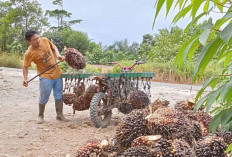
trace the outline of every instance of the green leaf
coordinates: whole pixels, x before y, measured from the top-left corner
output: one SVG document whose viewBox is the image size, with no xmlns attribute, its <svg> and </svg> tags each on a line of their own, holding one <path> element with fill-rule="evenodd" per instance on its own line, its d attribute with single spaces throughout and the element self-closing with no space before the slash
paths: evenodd
<svg viewBox="0 0 232 157">
<path fill-rule="evenodd" d="M 195 18 L 195 19 L 191 21 L 185 29 L 184 31 L 186 32 L 192 25 L 196 24 L 198 20 L 202 17 L 208 13 L 206 12 L 204 12 L 202 13 Z"/>
<path fill-rule="evenodd" d="M 182 3 L 183 5 L 184 0 L 179 0 L 179 9 L 183 8 L 182 7 Z"/>
<path fill-rule="evenodd" d="M 217 78 L 213 77 L 212 77 L 208 79 L 204 82 L 204 83 L 202 88 L 201 89 L 198 93 L 195 99 L 195 102 L 197 102 L 199 98 L 202 94 L 206 88 L 207 87 L 212 83 L 210 82 L 212 82 L 216 79 L 218 78 L 216 77 Z"/>
<path fill-rule="evenodd" d="M 232 81 L 229 81 L 231 82 L 227 82 L 225 85 L 221 86 L 223 87 L 222 91 L 221 96 L 222 101 L 224 102 L 228 95 L 230 90 L 232 89 Z"/>
<path fill-rule="evenodd" d="M 230 10 L 222 17 L 223 19 L 232 18 L 232 11 Z"/>
<path fill-rule="evenodd" d="M 232 56 L 232 50 L 229 51 L 228 50 L 226 54 L 230 54 L 225 58 L 224 64 L 224 68 L 225 67 L 230 63 Z"/>
<path fill-rule="evenodd" d="M 230 19 L 232 18 L 232 12 L 230 11 L 228 11 L 223 17 L 217 20 L 214 26 L 214 29 L 218 30 L 220 27 Z"/>
<path fill-rule="evenodd" d="M 193 1 L 192 5 L 193 3 L 192 11 L 191 16 L 192 14 L 192 19 L 194 19 L 198 10 L 200 7 L 202 3 L 203 2 L 205 1 L 199 0 L 193 0 Z"/>
<path fill-rule="evenodd" d="M 232 36 L 232 23 L 228 24 L 223 30 L 224 31 L 222 31 L 220 36 L 223 41 L 228 44 Z"/>
<path fill-rule="evenodd" d="M 176 56 L 174 63 L 175 65 L 179 63 L 179 68 L 183 63 L 183 59 L 185 50 L 190 43 L 194 40 L 200 36 L 198 35 L 192 38 L 187 42 L 183 44 L 183 45 L 179 50 Z"/>
<path fill-rule="evenodd" d="M 206 106 L 205 104 L 206 108 L 206 112 L 208 113 L 211 107 L 215 101 L 216 101 L 220 94 L 222 90 L 222 88 L 220 88 L 216 90 L 212 92 L 211 91 L 211 95 L 207 101 Z"/>
<path fill-rule="evenodd" d="M 223 5 L 224 4 L 220 3 L 220 1 L 216 4 L 217 8 L 221 11 L 219 12 L 223 12 Z"/>
<path fill-rule="evenodd" d="M 165 1 L 166 0 L 158 0 L 158 4 L 157 2 L 155 17 L 153 23 L 152 28 L 154 28 L 155 22 L 158 15 Z"/>
<path fill-rule="evenodd" d="M 209 131 L 210 129 L 210 133 L 211 132 L 214 134 L 217 129 L 217 128 L 221 122 L 221 117 L 223 116 L 224 112 L 224 110 L 222 111 L 218 114 L 215 116 L 214 117 L 210 124 Z"/>
<path fill-rule="evenodd" d="M 209 5 L 210 0 L 206 0 L 206 3 L 205 3 L 203 11 L 206 12 L 208 11 Z"/>
<path fill-rule="evenodd" d="M 217 84 L 220 79 L 216 77 L 216 78 L 213 79 L 210 84 L 211 88 L 214 89 L 215 88 Z"/>
<path fill-rule="evenodd" d="M 196 104 L 194 108 L 195 111 L 198 111 L 202 105 L 206 102 L 211 95 L 211 93 L 208 94 L 204 97 L 199 100 Z"/>
<path fill-rule="evenodd" d="M 173 0 L 167 0 L 166 5 L 166 18 L 168 14 L 173 3 Z"/>
<path fill-rule="evenodd" d="M 200 44 L 200 43 L 197 39 L 193 44 L 188 53 L 188 57 L 189 61 L 192 61 L 193 56 L 195 51 L 199 48 Z"/>
<path fill-rule="evenodd" d="M 188 6 L 183 9 L 178 13 L 177 14 L 173 19 L 172 23 L 174 23 L 175 24 L 178 20 L 179 22 L 180 18 L 182 18 L 191 10 L 192 6 L 192 4 L 189 4 Z"/>
<path fill-rule="evenodd" d="M 204 46 L 205 46 L 208 39 L 209 35 L 211 31 L 210 29 L 205 29 L 207 30 L 203 31 L 199 38 L 200 43 Z"/>
<path fill-rule="evenodd" d="M 197 61 L 196 67 L 195 67 L 193 80 L 195 80 L 198 74 L 204 70 L 210 61 L 217 52 L 219 48 L 220 49 L 223 43 L 222 39 L 218 37 L 212 41 L 206 46 L 204 48 L 200 54 Z"/>
<path fill-rule="evenodd" d="M 218 62 L 223 59 L 223 58 L 229 54 L 229 53 L 230 52 L 226 51 L 228 47 L 228 45 L 224 44 L 224 45 L 220 51 L 219 50 L 218 57 Z"/>
<path fill-rule="evenodd" d="M 212 114 L 216 112 L 216 113 L 221 110 L 221 106 L 217 107 L 215 107 L 210 113 Z"/>
<path fill-rule="evenodd" d="M 213 0 L 214 4 L 215 6 L 219 0 Z"/>
<path fill-rule="evenodd" d="M 232 108 L 228 108 L 230 109 L 226 109 L 221 119 L 221 122 L 222 126 L 226 125 L 230 120 L 232 117 Z"/>
<path fill-rule="evenodd" d="M 229 152 L 232 151 L 232 142 L 228 147 L 226 151 L 227 154 Z"/>
<path fill-rule="evenodd" d="M 196 50 L 200 45 L 199 41 L 198 40 L 198 35 L 186 48 L 184 52 L 183 61 L 185 62 L 187 57 L 189 53 L 191 54 L 190 57 L 191 55 L 190 60 L 191 60 L 193 55 Z"/>
</svg>

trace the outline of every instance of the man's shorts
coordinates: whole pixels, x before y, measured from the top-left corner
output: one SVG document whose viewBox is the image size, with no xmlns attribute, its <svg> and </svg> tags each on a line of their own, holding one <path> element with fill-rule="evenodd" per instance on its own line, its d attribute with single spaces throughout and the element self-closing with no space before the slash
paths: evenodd
<svg viewBox="0 0 232 157">
<path fill-rule="evenodd" d="M 41 77 L 39 79 L 40 87 L 40 91 L 39 104 L 46 104 L 48 102 L 50 94 L 51 94 L 51 90 L 53 89 L 53 93 L 55 101 L 61 101 L 62 99 L 62 93 L 63 85 L 62 78 L 60 77 L 56 79 L 48 79 Z"/>
</svg>

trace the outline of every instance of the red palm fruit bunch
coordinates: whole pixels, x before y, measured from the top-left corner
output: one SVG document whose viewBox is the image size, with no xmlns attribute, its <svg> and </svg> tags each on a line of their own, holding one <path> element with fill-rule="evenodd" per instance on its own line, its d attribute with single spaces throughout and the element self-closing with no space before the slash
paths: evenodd
<svg viewBox="0 0 232 157">
<path fill-rule="evenodd" d="M 196 155 L 196 157 L 226 157 L 226 152 L 225 154 L 226 148 L 227 148 L 225 143 L 223 139 L 223 138 L 211 136 L 207 136 L 200 140 L 199 140 L 194 148 Z"/>
<path fill-rule="evenodd" d="M 85 85 L 82 81 L 79 85 L 75 86 L 73 90 L 74 90 L 75 95 L 78 97 L 84 95 L 85 91 Z"/>
<path fill-rule="evenodd" d="M 147 94 L 140 90 L 136 91 L 133 91 L 131 94 L 130 92 L 129 101 L 134 109 L 142 109 L 148 106 L 150 102 L 149 98 L 148 98 Z"/>
<path fill-rule="evenodd" d="M 98 91 L 98 86 L 96 85 L 90 85 L 87 89 L 85 93 L 83 93 L 85 94 L 77 97 L 75 97 L 73 104 L 73 110 L 81 111 L 89 109 L 91 101 L 93 97 Z"/>
<path fill-rule="evenodd" d="M 116 130 L 116 134 L 115 136 L 116 142 L 120 147 L 121 148 L 125 149 L 131 146 L 131 144 L 135 138 L 146 135 L 149 135 L 149 131 L 145 123 L 146 123 L 145 118 L 146 116 L 142 109 L 136 109 L 134 110 L 124 117 L 122 121 Z"/>
<path fill-rule="evenodd" d="M 179 114 L 172 109 L 167 107 L 168 108 L 161 108 L 157 109 L 154 113 L 149 115 L 146 117 L 147 123 L 147 125 L 150 131 L 153 135 L 163 135 L 161 136 L 167 139 L 171 139 L 173 140 L 177 138 L 182 138 L 192 146 L 195 142 L 195 138 L 193 137 L 192 132 L 194 132 L 194 128 L 193 127 L 190 123 L 188 119 L 184 116 Z"/>
<path fill-rule="evenodd" d="M 69 66 L 70 66 L 74 69 L 84 69 L 86 65 L 86 61 L 81 53 L 77 50 L 73 48 L 67 48 L 65 45 L 64 49 L 65 53 L 65 60 Z"/>
<path fill-rule="evenodd" d="M 65 104 L 71 106 L 69 105 L 73 104 L 75 98 L 75 94 L 73 93 L 66 93 L 62 95 L 62 99 Z"/>
</svg>

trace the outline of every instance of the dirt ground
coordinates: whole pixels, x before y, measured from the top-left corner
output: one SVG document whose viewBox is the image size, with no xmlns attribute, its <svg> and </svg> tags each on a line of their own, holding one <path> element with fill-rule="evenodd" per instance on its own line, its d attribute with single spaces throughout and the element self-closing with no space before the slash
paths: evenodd
<svg viewBox="0 0 232 157">
<path fill-rule="evenodd" d="M 23 87 L 22 84 L 23 78 L 21 69 L 0 68 L 0 157 L 57 157 L 74 156 L 76 151 L 81 147 L 86 144 L 87 141 L 93 139 L 105 139 L 113 137 L 118 124 L 123 115 L 114 108 L 111 125 L 106 128 L 102 129 L 95 128 L 91 123 L 89 116 L 89 111 L 80 111 L 73 115 L 71 106 L 64 106 L 64 115 L 71 121 L 67 122 L 60 122 L 55 119 L 56 116 L 53 95 L 51 95 L 50 99 L 45 109 L 45 121 L 42 125 L 36 123 L 38 112 L 38 99 L 39 95 L 38 84 L 39 84 L 38 79 L 32 81 L 27 88 Z M 169 100 L 173 106 L 177 101 L 188 99 L 186 98 L 193 98 L 201 87 L 196 86 L 190 91 L 191 86 L 174 84 L 158 83 L 152 83 L 151 93 L 152 97 L 152 102 L 157 98 L 163 98 Z M 36 71 L 29 71 L 29 79 L 36 75 Z"/>
</svg>

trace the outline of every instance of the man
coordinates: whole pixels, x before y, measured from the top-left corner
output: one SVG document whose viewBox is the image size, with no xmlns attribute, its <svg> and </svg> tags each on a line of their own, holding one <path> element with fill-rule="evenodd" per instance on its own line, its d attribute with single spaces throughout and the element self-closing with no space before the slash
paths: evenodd
<svg viewBox="0 0 232 157">
<path fill-rule="evenodd" d="M 36 64 L 37 69 L 37 73 L 40 73 L 52 65 L 53 65 L 57 62 L 56 61 L 55 57 L 63 62 L 64 58 L 64 57 L 60 55 L 60 54 L 56 46 L 46 38 L 40 38 L 37 32 L 33 30 L 30 30 L 25 33 L 25 37 L 27 41 L 30 45 L 24 56 L 24 61 L 23 72 L 24 80 L 23 84 L 26 88 L 28 85 L 28 67 L 30 67 L 32 61 Z M 44 122 L 44 114 L 45 106 L 48 101 L 52 88 L 54 94 L 55 104 L 57 116 L 57 120 L 64 121 L 69 121 L 64 117 L 63 112 L 62 91 L 63 85 L 61 76 L 62 72 L 58 65 L 57 65 L 46 72 L 41 75 L 39 79 L 40 92 L 39 103 L 39 108 L 38 123 L 40 124 Z"/>
</svg>

